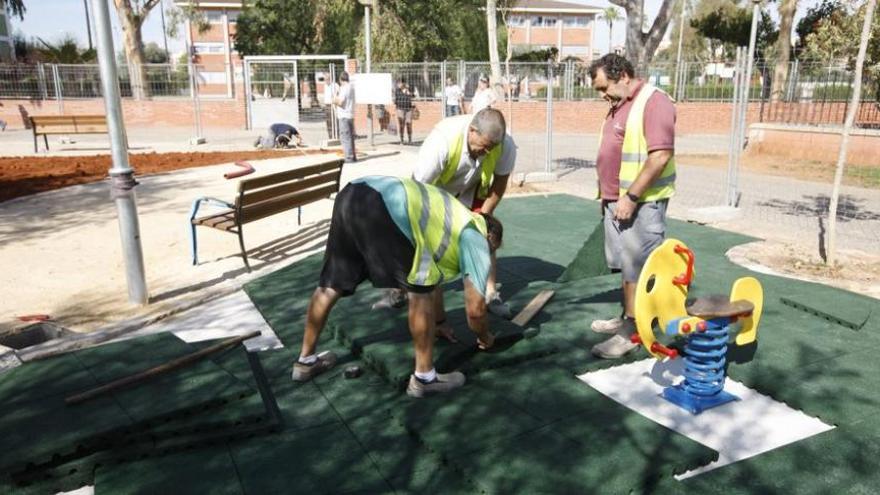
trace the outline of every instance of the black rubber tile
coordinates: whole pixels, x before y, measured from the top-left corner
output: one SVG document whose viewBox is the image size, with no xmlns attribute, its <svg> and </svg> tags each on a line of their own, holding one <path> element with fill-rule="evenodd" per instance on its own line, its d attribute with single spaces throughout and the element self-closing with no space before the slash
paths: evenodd
<svg viewBox="0 0 880 495">
<path fill-rule="evenodd" d="M 98 386 L 97 382 L 87 369 L 83 367 L 77 358 L 71 354 L 38 361 L 29 362 L 0 374 L 0 401 L 5 404 L 10 405 L 21 401 L 28 402 L 48 397 L 69 395 Z"/>
</svg>

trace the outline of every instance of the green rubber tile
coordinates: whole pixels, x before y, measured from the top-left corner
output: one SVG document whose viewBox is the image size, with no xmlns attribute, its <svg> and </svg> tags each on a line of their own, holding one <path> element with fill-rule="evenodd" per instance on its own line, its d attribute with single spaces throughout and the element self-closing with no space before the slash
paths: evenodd
<svg viewBox="0 0 880 495">
<path fill-rule="evenodd" d="M 559 366 L 557 356 L 553 355 L 511 368 L 488 371 L 480 375 L 471 382 L 479 387 L 499 393 L 518 408 L 528 413 L 544 424 L 572 416 L 580 412 L 596 407 L 596 402 L 603 402 L 609 399 L 575 377 L 573 373 Z"/>
<path fill-rule="evenodd" d="M 235 465 L 227 447 L 220 446 L 146 459 L 141 461 L 116 465 L 100 466 L 95 473 L 95 494 L 130 495 L 141 495 L 165 493 L 172 494 L 207 494 L 236 495 L 245 493 L 238 478 Z"/>
<path fill-rule="evenodd" d="M 444 459 L 452 459 L 477 450 L 488 448 L 506 439 L 537 428 L 541 425 L 537 419 L 514 406 L 502 392 L 480 387 L 467 382 L 462 388 L 450 393 L 419 399 L 412 399 L 403 395 L 392 410 L 394 416 L 402 426 L 432 451 Z"/>
<path fill-rule="evenodd" d="M 573 260 L 568 265 L 565 270 L 558 278 L 558 282 L 571 282 L 577 280 L 610 274 L 610 270 L 607 266 L 604 254 L 604 226 L 601 220 L 596 223 L 592 232 L 583 244 Z"/>
<path fill-rule="evenodd" d="M 96 387 L 98 383 L 90 373 L 82 366 L 77 358 L 71 354 L 38 361 L 29 362 L 0 374 L 0 402 L 9 405 L 19 402 L 27 402 L 55 396 L 65 396 Z"/>
<path fill-rule="evenodd" d="M 196 349 L 170 333 L 161 333 L 102 345 L 77 351 L 73 354 L 92 375 L 101 383 L 105 383 L 140 372 L 196 351 Z"/>
<path fill-rule="evenodd" d="M 271 385 L 274 394 L 280 411 L 285 431 L 296 431 L 331 424 L 340 425 L 340 419 L 324 396 L 313 382 L 298 383 L 288 379 L 278 381 Z"/>
<path fill-rule="evenodd" d="M 362 361 L 355 361 L 339 365 L 315 378 L 313 382 L 323 396 L 329 403 L 336 414 L 345 422 L 360 418 L 381 414 L 387 417 L 392 403 L 400 397 L 400 392 L 395 390 L 378 374 L 370 369 Z M 345 367 L 355 365 L 361 368 L 362 373 L 360 377 L 348 379 L 344 377 Z"/>
<path fill-rule="evenodd" d="M 60 465 L 23 472 L 16 473 L 0 483 L 0 493 L 7 493 L 19 495 L 41 495 L 75 490 L 83 486 L 94 484 L 94 474 L 96 454 L 82 458 L 78 458 Z"/>
<path fill-rule="evenodd" d="M 420 443 L 415 436 L 411 434 L 387 411 L 379 411 L 346 422 L 346 426 L 356 438 L 358 442 L 376 466 L 379 471 L 386 480 L 406 477 L 422 471 L 431 471 L 442 467 L 442 458 Z"/>
<path fill-rule="evenodd" d="M 856 427 L 840 427 L 775 450 L 682 481 L 663 480 L 654 492 L 660 494 L 714 494 L 733 495 L 791 493 L 813 495 L 837 493 L 858 494 L 874 494 L 880 484 L 880 472 L 876 468 L 876 460 L 880 452 L 880 436 L 875 432 L 867 433 Z"/>
<path fill-rule="evenodd" d="M 393 486 L 395 493 L 419 495 L 437 493 L 454 493 L 463 494 L 479 492 L 479 487 L 471 480 L 467 479 L 459 472 L 447 466 L 437 465 L 430 469 L 424 469 L 390 479 L 389 483 Z"/>
<path fill-rule="evenodd" d="M 289 432 L 230 444 L 230 449 L 245 492 L 256 494 L 287 493 L 315 493 L 386 492 L 391 489 L 370 458 L 347 429 L 338 425 L 327 425 L 294 432 Z"/>
<path fill-rule="evenodd" d="M 244 285 L 243 288 L 266 321 L 286 347 L 298 349 L 302 339 L 306 313 L 310 298 L 318 284 L 323 261 L 323 253 L 318 253 Z M 333 338 L 326 333 L 322 337 L 321 342 Z"/>
<path fill-rule="evenodd" d="M 0 452 L 0 472 L 12 472 L 28 464 L 43 464 L 55 458 L 86 456 L 90 449 L 99 448 L 117 440 L 121 434 L 131 428 L 132 422 L 126 412 L 110 397 L 99 397 L 75 406 L 66 406 L 62 396 L 18 403 L 3 415 L 0 431 L 4 447 Z"/>
</svg>

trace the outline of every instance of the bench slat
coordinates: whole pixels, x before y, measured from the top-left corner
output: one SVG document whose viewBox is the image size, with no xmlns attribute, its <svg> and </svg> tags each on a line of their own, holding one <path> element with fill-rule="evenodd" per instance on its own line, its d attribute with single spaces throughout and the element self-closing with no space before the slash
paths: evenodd
<svg viewBox="0 0 880 495">
<path fill-rule="evenodd" d="M 337 159 L 326 162 L 264 176 L 248 179 L 244 179 L 239 182 L 238 192 L 244 192 L 294 180 L 321 173 L 330 170 L 337 169 L 341 169 L 344 159 Z"/>
<path fill-rule="evenodd" d="M 333 170 L 325 173 L 273 187 L 269 187 L 245 193 L 236 199 L 237 205 L 240 201 L 242 206 L 246 207 L 293 192 L 301 191 L 328 184 L 335 184 L 338 191 L 339 177 L 340 173 L 339 170 Z"/>
<path fill-rule="evenodd" d="M 330 184 L 320 188 L 288 194 L 269 201 L 264 201 L 260 203 L 242 208 L 240 221 L 242 224 L 252 222 L 272 215 L 287 210 L 307 204 L 319 199 L 328 197 L 337 191 L 337 184 Z"/>
<path fill-rule="evenodd" d="M 235 219 L 235 210 L 225 210 L 225 211 L 215 214 L 191 220 L 194 225 L 198 225 L 205 226 L 221 230 L 231 230 L 236 226 Z"/>
</svg>

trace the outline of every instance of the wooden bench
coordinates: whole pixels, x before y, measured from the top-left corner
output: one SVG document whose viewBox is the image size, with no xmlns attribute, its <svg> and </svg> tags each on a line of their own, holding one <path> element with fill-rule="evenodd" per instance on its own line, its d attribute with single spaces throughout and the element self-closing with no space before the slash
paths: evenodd
<svg viewBox="0 0 880 495">
<path fill-rule="evenodd" d="M 107 121 L 105 115 L 54 115 L 50 116 L 33 116 L 29 117 L 33 133 L 35 154 L 38 150 L 38 136 L 43 135 L 47 152 L 49 148 L 47 136 L 51 134 L 59 135 L 82 134 L 104 134 L 108 133 Z"/>
<path fill-rule="evenodd" d="M 238 193 L 233 204 L 213 198 L 204 197 L 195 200 L 192 205 L 190 217 L 190 234 L 193 266 L 198 263 L 197 252 L 196 227 L 203 226 L 237 234 L 243 259 L 246 267 L 250 269 L 243 238 L 242 225 L 298 207 L 298 223 L 301 224 L 302 206 L 331 196 L 339 191 L 341 171 L 344 161 L 340 159 L 333 159 L 325 162 L 263 176 L 239 180 Z M 224 207 L 222 211 L 197 218 L 198 210 L 202 203 L 206 203 Z"/>
</svg>

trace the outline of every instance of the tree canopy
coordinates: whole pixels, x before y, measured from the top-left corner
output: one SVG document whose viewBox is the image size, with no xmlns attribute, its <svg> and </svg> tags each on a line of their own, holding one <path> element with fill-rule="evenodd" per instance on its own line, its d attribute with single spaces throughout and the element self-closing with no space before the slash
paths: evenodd
<svg viewBox="0 0 880 495">
<path fill-rule="evenodd" d="M 699 34 L 707 39 L 712 54 L 717 56 L 719 52 L 723 58 L 728 60 L 732 59 L 736 46 L 749 46 L 752 17 L 752 8 L 742 7 L 729 3 L 692 19 L 689 23 Z M 772 19 L 766 12 L 762 10 L 758 26 L 756 45 L 756 58 L 764 58 L 768 48 L 772 46 L 778 36 L 778 31 Z"/>
<path fill-rule="evenodd" d="M 23 0 L 6 0 L 5 5 L 7 10 L 11 15 L 19 17 L 22 21 L 26 10 Z"/>
<path fill-rule="evenodd" d="M 859 45 L 853 41 L 859 39 L 865 16 L 865 5 L 852 0 L 846 0 L 837 8 L 832 10 L 830 14 L 816 21 L 812 31 L 806 38 L 802 58 L 827 64 L 842 63 L 850 67 L 854 66 Z M 867 47 L 865 66 L 865 73 L 872 77 L 880 83 L 880 16 L 875 16 L 872 23 L 871 37 Z"/>
</svg>

